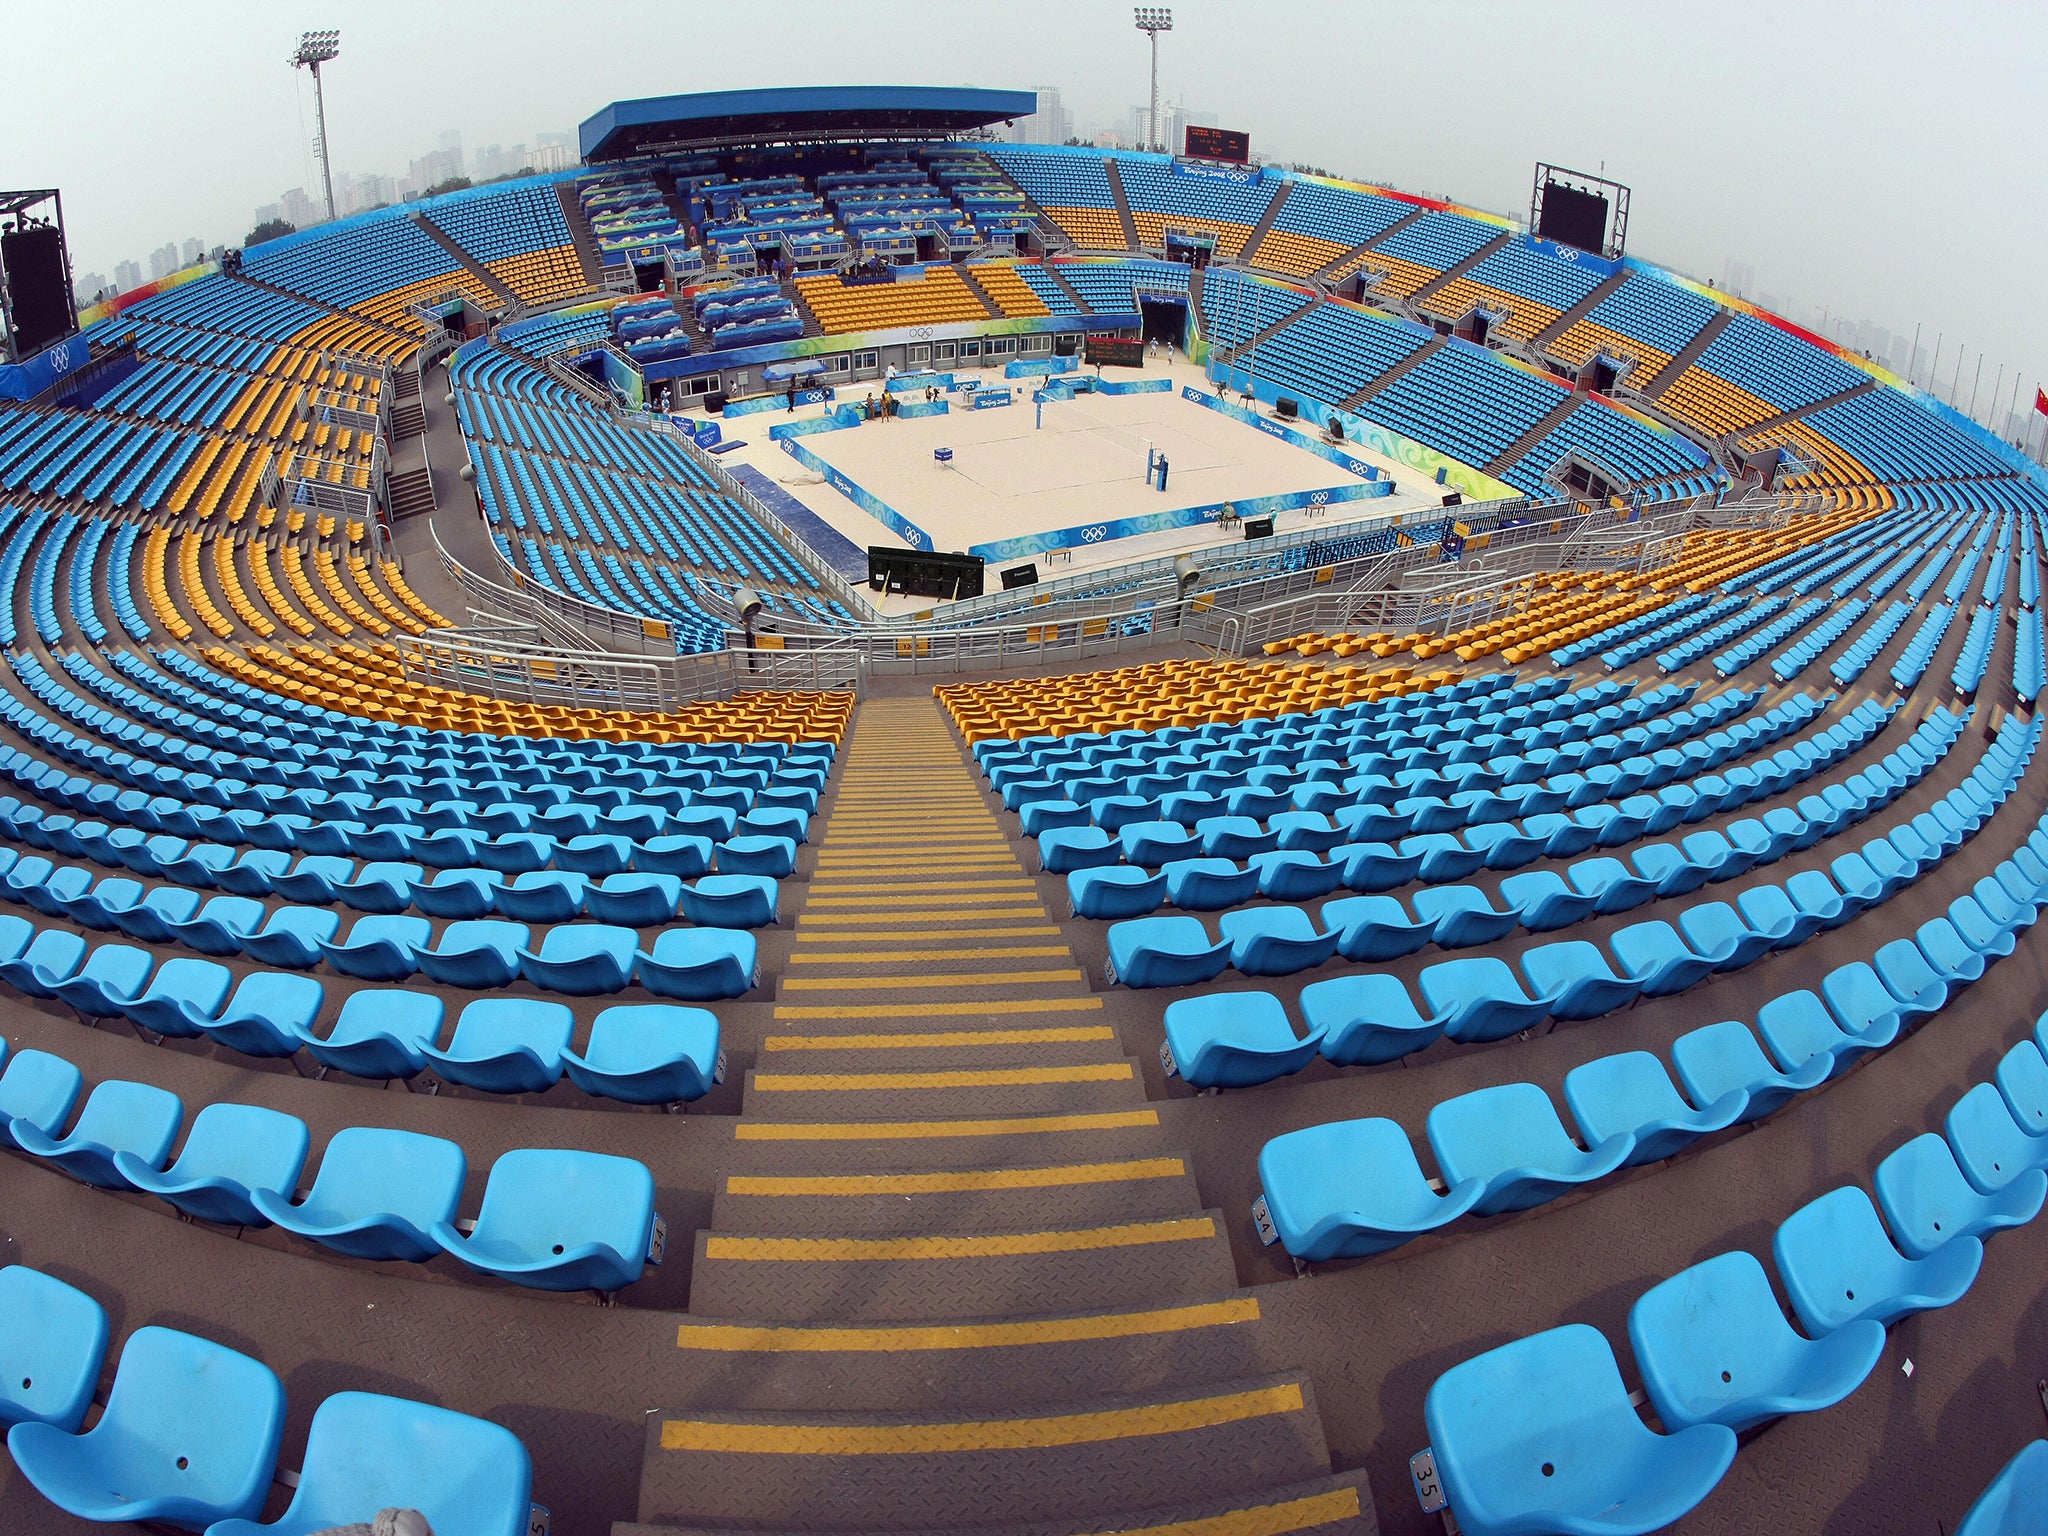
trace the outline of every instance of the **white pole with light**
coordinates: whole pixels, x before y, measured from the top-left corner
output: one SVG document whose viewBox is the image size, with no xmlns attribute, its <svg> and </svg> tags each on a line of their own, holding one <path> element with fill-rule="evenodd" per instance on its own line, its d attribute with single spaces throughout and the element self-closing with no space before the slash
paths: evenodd
<svg viewBox="0 0 2048 1536">
<path fill-rule="evenodd" d="M 319 66 L 339 56 L 339 30 L 304 33 L 296 50 L 287 62 L 293 68 L 309 68 L 315 81 L 318 136 L 328 221 L 332 222 L 336 216 L 324 113 L 324 97 Z"/>
<path fill-rule="evenodd" d="M 1140 6 L 1134 8 L 1135 25 L 1138 30 L 1147 34 L 1151 45 L 1151 78 L 1148 126 L 1148 148 L 1158 149 L 1159 145 L 1158 128 L 1158 35 L 1173 28 L 1171 7 Z"/>
</svg>

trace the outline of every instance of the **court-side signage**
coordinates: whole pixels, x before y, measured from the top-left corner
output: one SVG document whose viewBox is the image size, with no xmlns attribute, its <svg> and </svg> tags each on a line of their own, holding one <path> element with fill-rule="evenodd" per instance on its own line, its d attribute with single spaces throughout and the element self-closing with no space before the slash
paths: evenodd
<svg viewBox="0 0 2048 1536">
<path fill-rule="evenodd" d="M 1013 396 L 1008 390 L 1002 391 L 983 391 L 973 396 L 971 401 L 972 409 L 981 410 L 1010 406 L 1013 402 Z"/>
<path fill-rule="evenodd" d="M 75 334 L 65 340 L 51 345 L 22 364 L 0 367 L 0 398 L 23 401 L 36 398 L 89 360 L 89 345 L 82 335 Z"/>
<path fill-rule="evenodd" d="M 971 546 L 968 552 L 989 561 L 1010 561 L 1061 548 L 1083 548 L 1123 538 L 1214 523 L 1224 503 L 1218 502 L 1043 532 Z M 1252 519 L 1276 514 L 1388 496 L 1393 493 L 1393 482 L 1384 480 L 1261 497 L 1233 499 L 1229 504 L 1241 518 Z"/>
<path fill-rule="evenodd" d="M 1380 478 L 1380 470 L 1343 451 L 1334 445 L 1222 400 L 1218 397 L 1190 386 L 1182 386 L 1182 399 L 1207 407 L 1258 429 L 1295 447 L 1337 464 L 1363 479 L 1375 480 Z"/>
<path fill-rule="evenodd" d="M 929 552 L 936 547 L 929 534 L 827 463 L 795 436 L 777 438 L 783 450 L 810 471 L 822 475 L 827 483 L 914 548 Z"/>
</svg>

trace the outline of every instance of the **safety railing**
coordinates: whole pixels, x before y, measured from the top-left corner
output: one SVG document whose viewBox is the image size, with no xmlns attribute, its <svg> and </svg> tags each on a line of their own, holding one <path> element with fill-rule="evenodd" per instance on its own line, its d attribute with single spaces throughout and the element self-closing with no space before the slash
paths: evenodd
<svg viewBox="0 0 2048 1536">
<path fill-rule="evenodd" d="M 727 701 L 742 693 L 761 691 L 846 691 L 864 695 L 867 675 L 865 659 L 851 650 L 790 653 L 730 650 L 699 655 L 637 658 L 537 643 L 530 626 L 497 624 L 466 630 L 444 630 L 400 639 L 400 656 L 408 681 L 520 703 L 669 714 L 702 702 Z"/>
<path fill-rule="evenodd" d="M 667 623 L 600 607 L 542 585 L 498 555 L 502 581 L 494 580 L 463 565 L 442 544 L 437 529 L 430 529 L 437 553 L 447 574 L 470 596 L 490 612 L 536 625 L 558 642 L 577 648 L 594 645 L 614 653 L 673 657 L 676 648 Z"/>
</svg>

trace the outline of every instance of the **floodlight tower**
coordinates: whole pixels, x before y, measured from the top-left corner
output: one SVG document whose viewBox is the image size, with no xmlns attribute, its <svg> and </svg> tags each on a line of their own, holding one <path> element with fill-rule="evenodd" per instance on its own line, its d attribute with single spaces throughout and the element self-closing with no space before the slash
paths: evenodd
<svg viewBox="0 0 2048 1536">
<path fill-rule="evenodd" d="M 1151 67 L 1150 100 L 1148 125 L 1149 147 L 1158 148 L 1158 35 L 1173 28 L 1171 7 L 1155 6 L 1134 7 L 1135 27 L 1148 35 L 1151 47 Z"/>
<path fill-rule="evenodd" d="M 338 29 L 303 33 L 296 51 L 287 61 L 290 66 L 309 68 L 315 81 L 319 146 L 328 219 L 331 223 L 336 215 L 324 115 L 324 99 L 319 65 L 339 57 L 339 36 Z"/>
</svg>

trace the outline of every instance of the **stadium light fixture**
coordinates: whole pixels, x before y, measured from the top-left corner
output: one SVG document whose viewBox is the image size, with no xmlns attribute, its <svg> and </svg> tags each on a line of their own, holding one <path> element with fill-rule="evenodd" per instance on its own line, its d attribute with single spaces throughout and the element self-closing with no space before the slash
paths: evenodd
<svg viewBox="0 0 2048 1536">
<path fill-rule="evenodd" d="M 319 65 L 333 60 L 339 56 L 339 30 L 304 32 L 295 53 L 286 61 L 293 68 L 309 68 L 315 81 L 319 148 L 328 221 L 332 222 L 336 215 L 332 186 L 331 168 L 324 117 L 324 99 Z"/>
<path fill-rule="evenodd" d="M 1160 6 L 1134 6 L 1135 27 L 1149 37 L 1151 58 L 1150 101 L 1148 125 L 1149 147 L 1158 149 L 1158 37 L 1161 32 L 1173 30 L 1172 8 Z"/>
</svg>

